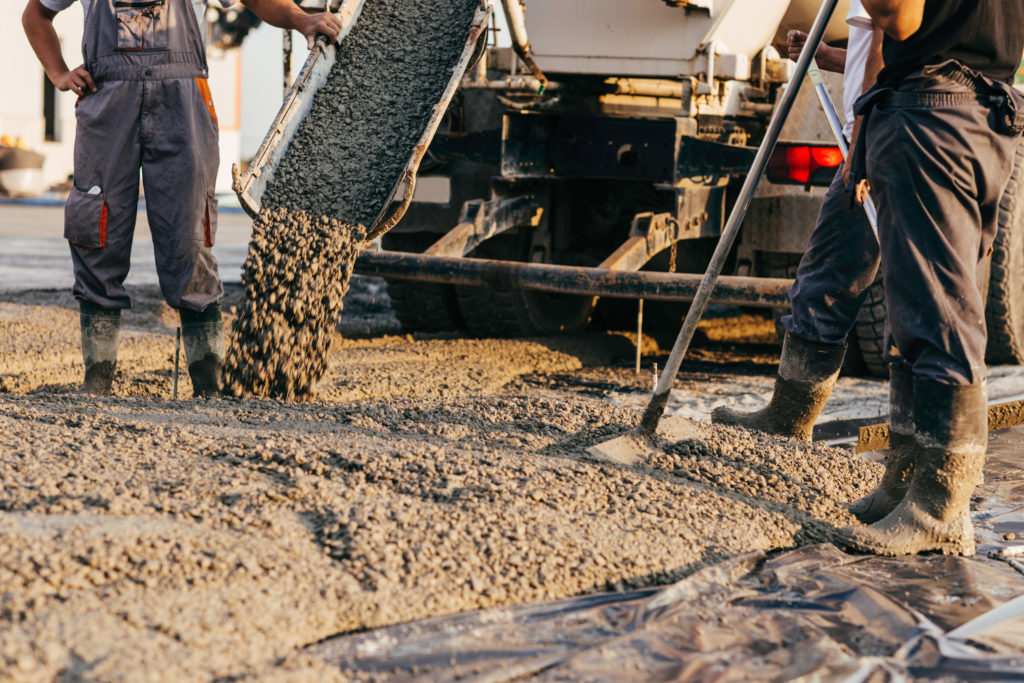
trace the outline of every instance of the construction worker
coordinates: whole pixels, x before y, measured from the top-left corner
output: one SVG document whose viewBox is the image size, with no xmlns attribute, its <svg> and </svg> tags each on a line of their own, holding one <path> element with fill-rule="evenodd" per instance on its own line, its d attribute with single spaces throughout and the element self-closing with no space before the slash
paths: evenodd
<svg viewBox="0 0 1024 683">
<path fill-rule="evenodd" d="M 787 331 L 773 397 L 764 409 L 750 414 L 722 406 L 712 412 L 713 421 L 810 441 L 814 423 L 833 389 L 846 353 L 847 341 L 879 266 L 879 247 L 864 210 L 854 200 L 854 189 L 849 181 L 850 164 L 844 164 L 836 173 L 822 205 L 816 226 L 800 264 L 795 282 L 790 292 L 792 313 L 781 320 Z M 874 26 L 858 0 L 852 0 L 848 16 L 849 36 L 846 49 L 821 45 L 815 55 L 820 67 L 844 73 L 845 135 L 850 142 L 855 140 L 860 125 L 853 112 L 854 101 L 873 85 L 881 66 L 882 34 Z M 804 47 L 807 34 L 791 30 L 787 37 L 790 58 L 797 60 Z"/>
<path fill-rule="evenodd" d="M 995 237 L 997 204 L 1004 191 L 1024 118 L 1016 92 L 1008 84 L 1019 64 L 1024 43 L 1024 0 L 905 1 L 863 0 L 863 9 L 882 32 L 881 53 L 885 67 L 856 109 L 865 128 L 853 155 L 854 180 L 866 174 L 878 205 L 881 254 L 889 321 L 886 349 L 891 368 L 890 401 L 890 450 L 881 484 L 850 509 L 866 526 L 844 531 L 846 546 L 889 555 L 930 551 L 970 554 L 975 550 L 968 501 L 980 479 L 987 438 L 984 353 L 986 344 L 983 296 L 984 261 Z M 794 314 L 785 321 L 789 329 L 774 398 L 766 409 L 749 416 L 720 409 L 717 420 L 806 439 L 833 386 L 842 361 L 840 333 L 851 328 L 858 309 L 840 288 L 831 293 L 821 283 L 860 284 L 868 284 L 878 260 L 858 229 L 851 234 L 833 232 L 827 244 L 818 239 L 824 228 L 819 224 L 792 290 Z M 863 269 L 827 268 L 834 264 L 855 266 L 857 253 L 863 258 Z M 839 255 L 826 259 L 830 248 Z"/>
<path fill-rule="evenodd" d="M 179 310 L 190 376 L 196 395 L 211 396 L 218 392 L 224 348 L 220 301 L 224 293 L 211 249 L 216 236 L 217 210 L 214 187 L 219 159 L 217 122 L 207 81 L 205 0 L 81 0 L 85 19 L 82 48 L 84 64 L 69 70 L 52 23 L 56 15 L 76 0 L 28 0 L 22 22 L 29 41 L 55 88 L 78 95 L 73 187 L 65 208 L 65 237 L 69 240 L 75 273 L 74 295 L 80 302 L 86 392 L 109 395 L 116 365 L 121 311 L 132 304 L 123 284 L 128 273 L 137 209 L 141 169 L 160 285 L 168 305 Z M 335 41 L 342 23 L 330 13 L 308 15 L 290 0 L 244 0 L 244 4 L 269 24 L 302 32 L 311 45 L 319 33 Z"/>
<path fill-rule="evenodd" d="M 863 0 L 864 7 L 885 34 L 883 49 L 885 65 L 874 88 L 859 100 L 857 111 L 865 117 L 864 132 L 855 156 L 854 176 L 865 172 L 878 207 L 882 262 L 889 319 L 890 359 L 907 363 L 912 382 L 898 409 L 909 417 L 911 444 L 897 464 L 903 469 L 882 482 L 880 496 L 899 503 L 878 522 L 845 530 L 844 544 L 856 550 L 892 555 L 933 551 L 971 556 L 975 547 L 969 507 L 971 497 L 981 478 L 987 444 L 986 333 L 983 292 L 985 264 L 996 234 L 998 205 L 1011 173 L 1015 151 L 1024 128 L 1024 99 L 1010 84 L 1024 52 L 1024 0 Z M 901 487 L 884 490 L 891 482 L 903 482 Z"/>
</svg>

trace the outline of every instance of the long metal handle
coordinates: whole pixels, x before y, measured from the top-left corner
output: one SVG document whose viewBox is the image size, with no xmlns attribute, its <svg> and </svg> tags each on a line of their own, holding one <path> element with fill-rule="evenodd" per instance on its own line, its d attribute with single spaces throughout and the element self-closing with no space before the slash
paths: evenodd
<svg viewBox="0 0 1024 683">
<path fill-rule="evenodd" d="M 814 85 L 816 93 L 824 111 L 836 141 L 842 153 L 844 160 L 848 158 L 850 152 L 848 143 L 843 132 L 843 128 L 837 111 L 825 84 L 816 60 L 812 59 L 808 75 Z M 874 234 L 878 239 L 878 231 L 877 212 L 872 199 L 869 194 L 865 200 L 863 206 Z"/>
<path fill-rule="evenodd" d="M 749 173 L 746 178 L 694 300 L 690 307 L 654 393 L 641 421 L 639 432 L 643 434 L 653 434 L 664 411 L 670 391 L 699 322 L 705 311 L 730 251 L 751 203 L 754 192 L 766 169 L 770 158 L 795 101 L 801 83 L 807 75 L 813 57 L 824 36 L 825 30 L 838 4 L 838 0 L 824 0 L 808 36 L 805 48 L 797 62 L 795 73 L 780 99 Z"/>
</svg>

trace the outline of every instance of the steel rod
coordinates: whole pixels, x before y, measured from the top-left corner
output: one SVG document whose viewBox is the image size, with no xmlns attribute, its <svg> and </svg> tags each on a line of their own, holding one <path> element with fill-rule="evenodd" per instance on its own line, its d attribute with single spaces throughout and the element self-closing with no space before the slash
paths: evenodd
<svg viewBox="0 0 1024 683">
<path fill-rule="evenodd" d="M 605 269 L 468 258 L 457 258 L 385 251 L 363 251 L 354 266 L 358 274 L 447 284 L 538 291 L 560 294 L 685 302 L 692 301 L 698 292 L 703 277 L 695 274 L 620 271 Z M 788 305 L 788 291 L 793 281 L 785 279 L 740 277 L 724 277 L 714 299 L 715 303 L 763 308 L 776 308 Z"/>
<path fill-rule="evenodd" d="M 814 55 L 823 38 L 826 27 L 836 8 L 839 0 L 824 0 L 809 33 L 804 49 L 798 59 L 794 75 L 785 90 L 772 117 L 751 169 L 746 178 L 712 257 L 705 276 L 684 321 L 655 391 L 641 421 L 639 433 L 645 435 L 653 434 L 664 412 L 670 391 L 697 327 L 705 311 L 750 205 L 756 188 L 764 173 L 796 98 L 801 83 L 807 75 Z"/>
<path fill-rule="evenodd" d="M 809 75 L 836 141 L 841 151 L 844 161 L 848 159 L 850 151 L 837 110 L 825 84 L 816 60 L 812 59 Z M 863 204 L 864 209 L 874 234 L 878 238 L 877 212 L 871 195 L 867 195 Z"/>
<path fill-rule="evenodd" d="M 172 400 L 177 402 L 178 398 L 179 372 L 179 364 L 182 335 L 182 330 L 180 326 L 176 329 L 176 337 L 174 361 L 173 381 Z"/>
</svg>

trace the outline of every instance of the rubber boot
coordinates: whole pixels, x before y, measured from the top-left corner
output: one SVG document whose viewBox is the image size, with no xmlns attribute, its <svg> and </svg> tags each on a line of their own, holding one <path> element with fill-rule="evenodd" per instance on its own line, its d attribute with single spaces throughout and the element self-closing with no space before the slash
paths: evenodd
<svg viewBox="0 0 1024 683">
<path fill-rule="evenodd" d="M 870 526 L 846 528 L 840 532 L 841 543 L 853 550 L 891 556 L 933 552 L 955 555 L 972 556 L 975 551 L 973 528 L 970 517 L 970 501 L 974 491 L 981 482 L 987 442 L 987 413 L 985 388 L 981 385 L 952 386 L 915 378 L 914 387 L 915 467 L 906 496 L 890 514 Z"/>
<path fill-rule="evenodd" d="M 749 413 L 740 412 L 723 406 L 712 411 L 712 422 L 737 426 L 810 442 L 814 423 L 831 393 L 839 374 L 845 354 L 845 347 L 821 345 L 788 333 L 784 340 L 781 358 L 773 395 L 769 405 L 760 411 Z"/>
<path fill-rule="evenodd" d="M 862 524 L 870 524 L 880 520 L 894 510 L 906 494 L 914 470 L 914 430 L 912 406 L 913 402 L 913 375 L 907 363 L 892 363 L 890 367 L 890 393 L 889 448 L 884 472 L 879 486 L 867 495 L 851 504 L 848 509 Z"/>
<path fill-rule="evenodd" d="M 220 303 L 209 305 L 201 314 L 184 310 L 179 311 L 182 327 L 182 336 L 189 373 L 192 383 L 194 397 L 209 398 L 219 396 L 221 384 L 224 353 L 224 339 L 223 324 Z"/>
<path fill-rule="evenodd" d="M 80 316 L 83 360 L 85 365 L 84 392 L 95 395 L 110 395 L 115 374 L 119 340 L 120 316 L 122 312 L 118 309 L 106 309 L 82 300 L 80 304 Z"/>
</svg>

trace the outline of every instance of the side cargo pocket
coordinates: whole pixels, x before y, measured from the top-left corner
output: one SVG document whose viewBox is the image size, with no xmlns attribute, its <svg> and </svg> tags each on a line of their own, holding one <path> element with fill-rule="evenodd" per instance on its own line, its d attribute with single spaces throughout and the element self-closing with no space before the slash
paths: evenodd
<svg viewBox="0 0 1024 683">
<path fill-rule="evenodd" d="M 108 210 L 105 200 L 105 195 L 101 193 L 89 194 L 73 187 L 65 206 L 65 226 L 64 237 L 69 241 L 84 248 L 95 249 L 105 247 L 107 242 Z"/>
<path fill-rule="evenodd" d="M 219 206 L 219 202 L 211 191 L 207 196 L 206 209 L 203 226 L 204 230 L 203 239 L 206 247 L 213 247 L 215 243 L 217 228 Z"/>
</svg>

